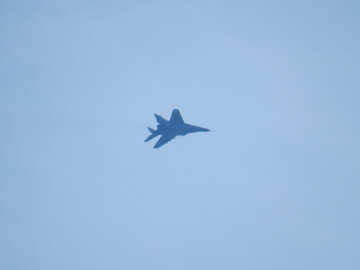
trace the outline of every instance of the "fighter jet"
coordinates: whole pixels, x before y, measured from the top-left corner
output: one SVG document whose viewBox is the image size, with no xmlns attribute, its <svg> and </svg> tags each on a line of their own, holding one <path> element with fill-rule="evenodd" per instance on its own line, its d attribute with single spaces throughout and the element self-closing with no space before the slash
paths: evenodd
<svg viewBox="0 0 360 270">
<path fill-rule="evenodd" d="M 211 130 L 204 128 L 192 125 L 185 123 L 178 109 L 174 109 L 171 116 L 170 120 L 166 120 L 161 116 L 155 113 L 155 117 L 158 123 L 156 131 L 148 126 L 148 130 L 152 133 L 145 139 L 145 143 L 157 136 L 161 135 L 160 139 L 157 142 L 154 146 L 154 148 L 158 148 L 162 146 L 179 135 L 184 136 L 190 133 L 199 132 L 207 132 Z"/>
</svg>

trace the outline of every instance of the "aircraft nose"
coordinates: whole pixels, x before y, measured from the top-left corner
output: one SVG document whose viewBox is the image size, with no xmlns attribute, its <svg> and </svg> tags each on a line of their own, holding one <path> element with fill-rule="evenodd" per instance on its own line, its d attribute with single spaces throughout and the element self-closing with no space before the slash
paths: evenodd
<svg viewBox="0 0 360 270">
<path fill-rule="evenodd" d="M 208 132 L 210 132 L 210 129 L 204 128 L 200 128 L 199 131 Z"/>
<path fill-rule="evenodd" d="M 195 126 L 190 126 L 189 130 L 190 134 L 192 132 L 208 132 L 211 130 L 206 128 Z"/>
</svg>

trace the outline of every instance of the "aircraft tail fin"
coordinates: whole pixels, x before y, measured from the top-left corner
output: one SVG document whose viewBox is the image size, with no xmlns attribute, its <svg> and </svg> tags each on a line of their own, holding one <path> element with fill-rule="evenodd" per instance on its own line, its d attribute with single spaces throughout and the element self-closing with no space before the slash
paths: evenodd
<svg viewBox="0 0 360 270">
<path fill-rule="evenodd" d="M 148 127 L 148 131 L 149 129 L 150 133 L 154 133 L 156 131 L 150 127 Z"/>
<path fill-rule="evenodd" d="M 161 116 L 157 114 L 154 114 L 154 115 L 156 119 L 159 124 L 166 124 L 167 122 L 167 120 L 166 120 Z"/>
</svg>

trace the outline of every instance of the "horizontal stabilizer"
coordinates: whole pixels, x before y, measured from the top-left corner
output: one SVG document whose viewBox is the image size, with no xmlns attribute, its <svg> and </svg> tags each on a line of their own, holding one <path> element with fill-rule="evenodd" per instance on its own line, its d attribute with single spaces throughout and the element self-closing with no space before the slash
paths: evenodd
<svg viewBox="0 0 360 270">
<path fill-rule="evenodd" d="M 154 138 L 159 135 L 160 135 L 158 131 L 153 129 L 149 127 L 148 126 L 148 130 L 149 130 L 151 134 L 145 139 L 145 143 L 146 142 Z"/>
</svg>

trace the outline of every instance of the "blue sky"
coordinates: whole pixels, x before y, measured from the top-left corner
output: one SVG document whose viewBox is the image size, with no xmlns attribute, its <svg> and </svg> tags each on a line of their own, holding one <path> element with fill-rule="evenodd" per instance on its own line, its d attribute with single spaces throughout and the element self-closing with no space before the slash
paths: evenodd
<svg viewBox="0 0 360 270">
<path fill-rule="evenodd" d="M 359 120 L 359 22 L 360 4 L 356 1 L 38 1 L 5 1 L 0 2 L 0 72 L 1 167 L 0 174 L 0 268 L 10 270 L 35 269 L 39 270 L 76 269 L 294 269 L 359 269 L 360 214 Z M 185 121 L 209 128 L 213 131 L 180 137 L 157 150 L 142 141 L 148 136 L 147 126 L 155 126 L 154 112 L 169 118 L 172 108 L 180 108 Z"/>
</svg>

